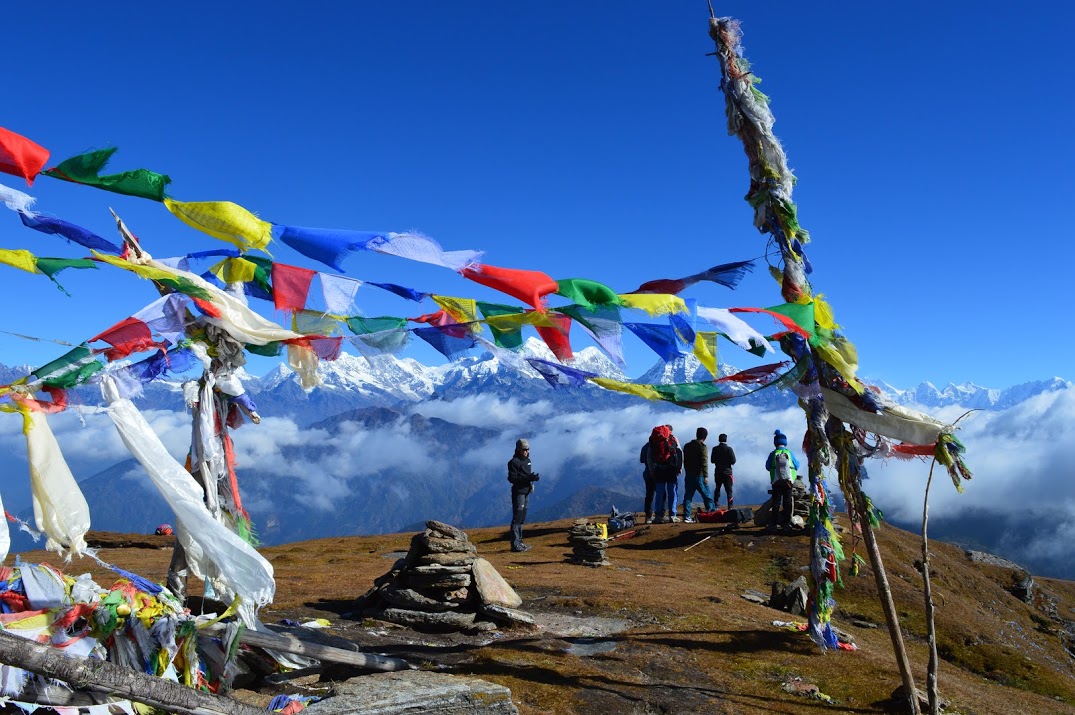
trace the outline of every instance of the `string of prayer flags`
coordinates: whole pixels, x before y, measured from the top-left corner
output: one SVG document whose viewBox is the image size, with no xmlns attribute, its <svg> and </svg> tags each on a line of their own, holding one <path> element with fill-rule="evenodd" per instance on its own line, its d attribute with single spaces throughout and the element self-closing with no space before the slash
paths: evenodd
<svg viewBox="0 0 1075 715">
<path fill-rule="evenodd" d="M 545 295 L 559 291 L 559 284 L 544 272 L 505 268 L 482 264 L 460 270 L 465 278 L 507 294 L 537 309 L 542 309 Z"/>
<path fill-rule="evenodd" d="M 28 185 L 32 185 L 35 177 L 47 163 L 50 154 L 48 150 L 25 137 L 4 128 L 0 127 L 0 171 L 24 178 Z"/>
<path fill-rule="evenodd" d="M 139 169 L 101 176 L 100 171 L 104 169 L 113 154 L 117 151 L 117 146 L 88 152 L 67 159 L 58 165 L 43 172 L 47 176 L 85 185 L 120 194 L 144 198 L 160 202 L 164 200 L 165 187 L 171 182 L 170 177 L 144 169 Z"/>
<path fill-rule="evenodd" d="M 0 263 L 31 273 L 40 273 L 45 275 L 56 284 L 61 291 L 66 292 L 62 285 L 54 277 L 61 271 L 68 268 L 85 269 L 97 269 L 97 265 L 92 260 L 86 259 L 75 259 L 39 257 L 24 249 L 0 249 Z"/>
<path fill-rule="evenodd" d="M 753 260 L 722 264 L 684 278 L 676 279 L 657 279 L 645 283 L 631 293 L 655 293 L 676 294 L 700 281 L 708 281 L 717 283 L 733 289 L 739 284 L 745 275 L 753 270 Z"/>
<path fill-rule="evenodd" d="M 88 230 L 60 219 L 47 217 L 37 214 L 31 215 L 25 212 L 20 212 L 20 218 L 25 226 L 43 233 L 59 236 L 86 248 L 118 255 L 123 251 L 120 247 Z"/>
<path fill-rule="evenodd" d="M 143 278 L 158 282 L 174 290 L 194 298 L 204 300 L 210 300 L 212 295 L 203 287 L 191 280 L 194 276 L 188 274 L 189 277 L 183 276 L 182 272 L 166 270 L 162 263 L 155 266 L 132 263 L 117 256 L 111 256 L 103 254 L 97 251 L 92 251 L 93 255 L 97 260 L 136 274 Z"/>
<path fill-rule="evenodd" d="M 271 234 L 272 224 L 262 220 L 243 207 L 228 201 L 190 202 L 181 202 L 168 198 L 163 199 L 167 209 L 186 224 L 215 238 L 231 243 L 244 252 L 253 249 L 265 250 L 272 238 Z"/>
<path fill-rule="evenodd" d="M 25 214 L 32 214 L 31 207 L 36 201 L 35 197 L 18 190 L 0 184 L 0 202 L 13 211 Z"/>
</svg>

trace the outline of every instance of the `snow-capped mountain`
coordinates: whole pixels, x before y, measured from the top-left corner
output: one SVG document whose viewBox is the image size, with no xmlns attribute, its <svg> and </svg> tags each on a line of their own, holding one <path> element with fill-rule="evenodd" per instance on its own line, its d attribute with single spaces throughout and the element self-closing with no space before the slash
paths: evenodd
<svg viewBox="0 0 1075 715">
<path fill-rule="evenodd" d="M 914 405 L 931 408 L 953 406 L 981 409 L 1005 409 L 1037 395 L 1072 388 L 1074 383 L 1058 377 L 1054 377 L 1048 380 L 1033 381 L 1001 389 L 983 387 L 969 382 L 958 384 L 950 384 L 942 389 L 927 381 L 909 389 L 896 388 L 882 381 L 864 380 L 882 389 L 884 395 L 897 404 Z"/>
</svg>

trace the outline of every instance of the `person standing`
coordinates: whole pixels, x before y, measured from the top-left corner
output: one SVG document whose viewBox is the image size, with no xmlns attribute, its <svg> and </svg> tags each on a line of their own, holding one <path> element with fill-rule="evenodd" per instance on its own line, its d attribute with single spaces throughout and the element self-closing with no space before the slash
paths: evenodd
<svg viewBox="0 0 1075 715">
<path fill-rule="evenodd" d="M 678 485 L 678 476 L 682 468 L 683 453 L 672 431 L 671 425 L 663 425 L 654 428 L 648 443 L 647 468 L 656 484 L 655 500 L 656 514 L 655 523 L 679 522 L 680 520 L 675 514 L 676 509 Z"/>
<path fill-rule="evenodd" d="M 727 435 L 722 433 L 718 438 L 718 444 L 713 448 L 711 459 L 714 469 L 714 481 L 713 500 L 715 504 L 719 504 L 721 487 L 724 486 L 728 510 L 733 508 L 733 466 L 736 461 L 734 450 L 727 443 Z"/>
<path fill-rule="evenodd" d="M 648 465 L 649 443 L 648 441 L 642 445 L 640 453 L 640 463 L 644 464 L 643 478 L 645 486 L 645 498 L 644 505 L 645 523 L 650 524 L 654 523 L 653 514 L 653 506 L 656 488 L 656 484 L 650 471 Z"/>
<path fill-rule="evenodd" d="M 534 490 L 533 483 L 539 480 L 539 474 L 532 471 L 530 458 L 529 445 L 527 439 L 519 439 L 516 444 L 514 455 L 508 463 L 508 480 L 512 485 L 511 552 L 525 552 L 532 548 L 522 541 L 522 527 L 525 522 L 529 496 Z"/>
<path fill-rule="evenodd" d="M 774 434 L 774 449 L 767 458 L 766 467 L 770 474 L 772 489 L 772 520 L 776 529 L 790 528 L 793 506 L 792 486 L 800 466 L 795 456 L 787 448 L 787 438 L 778 428 Z"/>
<path fill-rule="evenodd" d="M 696 431 L 696 438 L 683 446 L 684 486 L 683 519 L 684 523 L 695 523 L 692 513 L 693 505 L 693 497 L 696 492 L 700 494 L 703 500 L 705 511 L 712 511 L 714 506 L 713 499 L 709 492 L 707 481 L 709 469 L 709 453 L 705 442 L 708 432 L 705 427 L 699 427 Z"/>
</svg>

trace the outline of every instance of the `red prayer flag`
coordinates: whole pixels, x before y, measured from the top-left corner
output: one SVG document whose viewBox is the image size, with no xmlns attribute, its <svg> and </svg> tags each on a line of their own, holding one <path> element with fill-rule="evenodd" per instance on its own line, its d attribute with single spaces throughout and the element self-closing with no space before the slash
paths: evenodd
<svg viewBox="0 0 1075 715">
<path fill-rule="evenodd" d="M 809 339 L 811 336 L 810 332 L 800 326 L 790 317 L 776 312 L 760 308 L 746 307 L 728 308 L 730 313 L 755 313 L 766 314 L 771 316 L 790 331 L 796 333 L 805 338 Z"/>
<path fill-rule="evenodd" d="M 552 351 L 556 358 L 562 362 L 573 358 L 573 354 L 569 339 L 569 333 L 571 325 L 571 320 L 568 316 L 556 313 L 551 313 L 547 316 L 556 327 L 542 326 L 535 326 L 537 331 L 547 345 Z"/>
<path fill-rule="evenodd" d="M 22 177 L 26 180 L 28 185 L 32 185 L 34 178 L 46 164 L 50 154 L 48 150 L 25 137 L 0 127 L 0 171 Z"/>
<path fill-rule="evenodd" d="M 280 263 L 273 263 L 272 270 L 272 283 L 275 307 L 279 310 L 296 312 L 304 309 L 311 284 L 316 272 L 312 270 Z"/>
<path fill-rule="evenodd" d="M 342 348 L 342 337 L 333 337 L 313 335 L 309 335 L 303 337 L 290 339 L 283 341 L 285 344 L 294 345 L 298 345 L 310 350 L 322 360 L 331 361 L 338 359 Z"/>
<path fill-rule="evenodd" d="M 95 352 L 103 352 L 110 362 L 127 357 L 132 353 L 155 348 L 167 349 L 167 343 L 153 341 L 150 328 L 145 322 L 133 317 L 129 317 L 89 340 L 88 343 L 100 340 L 113 345 L 112 349 L 95 350 Z"/>
<path fill-rule="evenodd" d="M 464 277 L 512 296 L 538 309 L 542 307 L 542 297 L 559 290 L 559 283 L 543 272 L 517 269 L 501 268 L 480 263 L 475 269 L 465 267 L 461 272 Z"/>
</svg>

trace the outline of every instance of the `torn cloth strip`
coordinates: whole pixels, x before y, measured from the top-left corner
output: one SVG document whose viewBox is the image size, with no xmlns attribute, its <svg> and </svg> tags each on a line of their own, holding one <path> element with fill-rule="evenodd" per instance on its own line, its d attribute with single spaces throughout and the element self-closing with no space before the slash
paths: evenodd
<svg viewBox="0 0 1075 715">
<path fill-rule="evenodd" d="M 0 172 L 11 174 L 24 178 L 28 185 L 32 185 L 34 179 L 48 161 L 49 155 L 48 150 L 25 137 L 0 126 Z"/>
<path fill-rule="evenodd" d="M 398 296 L 416 302 L 420 302 L 430 295 L 430 293 L 421 292 L 391 283 L 377 283 L 367 281 L 367 284 L 374 286 L 393 293 Z"/>
<path fill-rule="evenodd" d="M 0 184 L 0 202 L 13 211 L 26 214 L 34 215 L 30 208 L 36 201 L 35 197 L 18 190 Z"/>
<path fill-rule="evenodd" d="M 332 337 L 312 335 L 283 341 L 286 345 L 298 345 L 306 348 L 322 360 L 332 361 L 338 359 L 342 345 L 342 337 Z"/>
<path fill-rule="evenodd" d="M 745 275 L 753 270 L 753 261 L 741 261 L 715 266 L 699 273 L 679 279 L 658 279 L 644 283 L 632 293 L 657 293 L 676 294 L 700 281 L 708 281 L 717 283 L 732 289 L 736 287 Z"/>
<path fill-rule="evenodd" d="M 46 549 L 61 552 L 67 548 L 78 555 L 87 547 L 84 537 L 90 526 L 90 517 L 87 503 L 64 458 L 44 414 L 37 412 L 30 412 L 27 417 L 29 427 L 26 431 L 28 458 L 30 466 L 34 516 L 38 530 L 48 535 Z"/>
<path fill-rule="evenodd" d="M 327 312 L 343 315 L 350 313 L 354 307 L 355 296 L 362 285 L 362 281 L 346 277 L 324 273 L 318 273 L 322 291 L 322 295 Z"/>
<path fill-rule="evenodd" d="M 783 368 L 788 366 L 789 362 L 781 362 L 753 367 L 719 379 L 717 382 L 760 383 L 767 382 L 775 373 Z"/>
<path fill-rule="evenodd" d="M 169 211 L 188 225 L 213 237 L 233 244 L 243 251 L 254 249 L 264 250 L 272 240 L 271 232 L 272 224 L 262 220 L 246 209 L 234 203 L 225 201 L 205 202 L 180 202 L 166 197 L 164 202 Z"/>
<path fill-rule="evenodd" d="M 680 349 L 678 340 L 675 333 L 671 326 L 626 322 L 622 324 L 659 355 L 663 361 L 668 362 L 684 354 Z"/>
<path fill-rule="evenodd" d="M 771 316 L 787 330 L 797 333 L 808 339 L 813 336 L 813 331 L 801 326 L 798 322 L 787 314 L 769 309 L 765 309 L 748 307 L 729 308 L 730 313 L 750 313 L 765 314 Z"/>
<path fill-rule="evenodd" d="M 537 309 L 542 307 L 544 296 L 559 290 L 559 284 L 544 272 L 516 269 L 504 268 L 483 264 L 471 268 L 465 268 L 461 272 L 465 278 L 507 294 Z"/>
<path fill-rule="evenodd" d="M 942 433 L 948 428 L 945 424 L 925 414 L 900 406 L 883 406 L 881 414 L 868 412 L 857 408 L 845 395 L 822 387 L 821 391 L 828 411 L 842 421 L 854 425 L 872 433 L 911 444 L 929 444 L 936 443 Z"/>
<path fill-rule="evenodd" d="M 153 341 L 149 326 L 138 318 L 129 317 L 92 338 L 88 342 L 102 341 L 111 344 L 113 348 L 101 350 L 110 362 L 127 357 L 134 352 L 139 352 L 154 348 L 166 348 L 168 344 Z"/>
<path fill-rule="evenodd" d="M 101 176 L 100 171 L 105 167 L 117 148 L 112 147 L 77 155 L 44 172 L 47 176 L 90 186 L 112 192 L 163 202 L 165 188 L 171 181 L 170 177 L 144 169 L 138 169 L 115 174 Z"/>
<path fill-rule="evenodd" d="M 299 227 L 275 224 L 272 229 L 272 235 L 277 239 L 303 255 L 339 271 L 343 271 L 341 264 L 344 257 L 354 251 L 369 250 L 370 243 L 376 239 L 386 240 L 388 234 L 384 232 L 368 232 L 348 230 Z"/>
<path fill-rule="evenodd" d="M 618 306 L 597 306 L 592 310 L 588 310 L 576 305 L 557 308 L 556 312 L 562 313 L 570 317 L 583 328 L 608 355 L 621 367 L 625 366 L 622 341 L 622 323 Z"/>
<path fill-rule="evenodd" d="M 526 362 L 544 378 L 552 387 L 581 387 L 591 378 L 597 377 L 597 374 L 535 358 L 527 358 Z"/>
<path fill-rule="evenodd" d="M 369 242 L 368 249 L 376 252 L 440 266 L 459 272 L 476 265 L 483 252 L 471 250 L 444 251 L 438 243 L 429 237 L 416 233 L 406 233 L 388 233 L 386 237 L 377 237 Z"/>
<path fill-rule="evenodd" d="M 45 387 L 71 388 L 83 382 L 95 373 L 103 368 L 103 364 L 98 360 L 87 344 L 83 343 L 62 356 L 34 370 L 31 375 Z"/>
<path fill-rule="evenodd" d="M 293 312 L 301 310 L 305 307 L 311 283 L 316 272 L 308 269 L 280 263 L 273 263 L 272 270 L 272 281 L 275 307 L 279 310 Z"/>
<path fill-rule="evenodd" d="M 761 334 L 739 318 L 733 315 L 725 309 L 698 306 L 697 315 L 713 325 L 731 341 L 745 350 L 752 351 L 756 349 L 766 352 L 772 352 L 773 349 Z"/>
<path fill-rule="evenodd" d="M 458 359 L 476 346 L 476 340 L 470 335 L 461 336 L 444 332 L 452 328 L 426 327 L 428 328 L 414 328 L 412 332 L 450 360 Z"/>
</svg>

